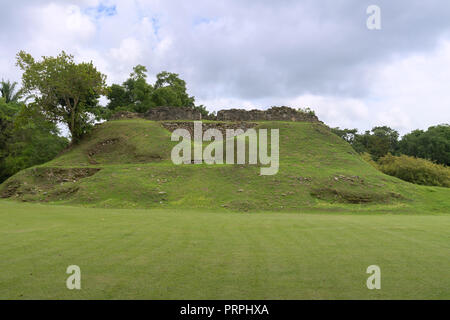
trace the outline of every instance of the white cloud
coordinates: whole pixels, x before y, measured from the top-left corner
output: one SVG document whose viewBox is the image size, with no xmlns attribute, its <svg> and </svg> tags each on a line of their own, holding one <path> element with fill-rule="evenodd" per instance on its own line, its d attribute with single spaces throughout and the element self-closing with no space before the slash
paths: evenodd
<svg viewBox="0 0 450 320">
<path fill-rule="evenodd" d="M 415 128 L 425 129 L 433 125 L 450 122 L 450 41 L 446 40 L 441 42 L 439 46 L 433 51 L 425 54 L 416 54 L 396 59 L 386 64 L 373 66 L 368 73 L 370 78 L 367 96 L 360 98 L 352 98 L 336 96 L 306 94 L 284 101 L 289 105 L 302 107 L 309 106 L 314 109 L 322 120 L 331 126 L 337 126 L 350 128 L 358 127 L 362 130 L 366 130 L 378 125 L 388 125 L 398 130 L 403 134 Z"/>
<path fill-rule="evenodd" d="M 303 95 L 291 100 L 287 100 L 285 104 L 299 108 L 309 107 L 315 111 L 319 118 L 330 126 L 334 127 L 338 126 L 343 127 L 354 127 L 354 123 L 362 123 L 367 122 L 370 118 L 370 114 L 368 106 L 362 101 L 358 99 L 333 96 L 323 96 L 307 94 L 308 95 Z"/>
<path fill-rule="evenodd" d="M 402 131 L 417 128 L 425 129 L 429 126 L 450 121 L 450 41 L 444 39 L 434 51 L 427 54 L 414 54 L 404 58 L 398 59 L 390 64 L 381 67 L 374 77 L 371 96 L 381 98 L 381 100 L 369 104 L 377 122 L 390 124 Z"/>
<path fill-rule="evenodd" d="M 112 57 L 119 63 L 127 63 L 136 64 L 142 58 L 142 54 L 143 50 L 140 43 L 137 39 L 133 38 L 126 38 L 121 41 L 119 48 L 112 48 L 111 53 Z"/>
<path fill-rule="evenodd" d="M 254 101 L 245 100 L 241 99 L 225 98 L 217 98 L 213 99 L 206 99 L 208 100 L 197 99 L 197 104 L 202 104 L 208 107 L 208 110 L 213 111 L 218 111 L 224 109 L 229 109 L 233 108 L 250 110 L 253 109 L 260 109 L 262 105 L 256 105 Z"/>
<path fill-rule="evenodd" d="M 49 3 L 48 5 L 40 7 L 34 7 L 28 11 L 28 16 L 30 20 L 29 25 L 30 29 L 28 47 L 43 54 L 53 53 L 54 51 L 63 49 L 68 50 L 76 48 L 82 45 L 89 45 L 89 41 L 95 35 L 96 27 L 92 20 L 88 15 L 84 14 L 78 6 L 74 5 Z"/>
</svg>

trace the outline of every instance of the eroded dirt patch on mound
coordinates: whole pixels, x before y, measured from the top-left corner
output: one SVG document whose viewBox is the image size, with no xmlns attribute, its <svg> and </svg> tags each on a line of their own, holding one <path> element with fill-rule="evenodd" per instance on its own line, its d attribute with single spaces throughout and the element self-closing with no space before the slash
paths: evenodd
<svg viewBox="0 0 450 320">
<path fill-rule="evenodd" d="M 38 167 L 29 170 L 26 179 L 16 179 L 8 181 L 4 184 L 0 193 L 0 197 L 7 198 L 16 197 L 24 200 L 27 199 L 31 201 L 34 199 L 44 201 L 54 196 L 68 196 L 77 192 L 79 188 L 76 183 L 83 179 L 94 175 L 101 169 L 97 168 L 47 168 Z"/>
<path fill-rule="evenodd" d="M 335 202 L 355 204 L 374 203 L 387 203 L 393 200 L 399 200 L 404 198 L 399 194 L 391 191 L 387 191 L 374 185 L 369 184 L 362 178 L 358 176 L 353 176 L 337 175 L 332 177 L 331 177 L 329 181 L 323 184 L 323 186 L 313 188 L 310 194 L 317 199 Z"/>
<path fill-rule="evenodd" d="M 16 181 L 15 180 L 11 181 L 5 182 L 2 192 L 0 193 L 0 197 L 3 198 L 9 198 L 16 194 L 17 190 L 19 189 L 21 185 L 19 181 Z"/>
<path fill-rule="evenodd" d="M 76 182 L 81 179 L 92 176 L 102 169 L 96 168 L 35 168 L 31 170 L 31 171 L 36 178 L 45 180 L 45 181 L 58 183 L 65 182 Z"/>
</svg>

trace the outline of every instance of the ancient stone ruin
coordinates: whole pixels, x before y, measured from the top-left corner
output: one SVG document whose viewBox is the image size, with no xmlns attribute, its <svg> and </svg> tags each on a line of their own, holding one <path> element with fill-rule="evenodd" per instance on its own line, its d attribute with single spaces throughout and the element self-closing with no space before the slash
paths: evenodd
<svg viewBox="0 0 450 320">
<path fill-rule="evenodd" d="M 135 113 L 126 111 L 122 111 L 115 114 L 109 119 L 112 120 L 140 118 L 150 120 L 158 121 L 167 120 L 202 120 L 202 116 L 201 113 L 190 108 L 180 107 L 158 107 L 149 109 L 146 113 Z"/>
<path fill-rule="evenodd" d="M 319 120 L 311 111 L 311 113 L 299 111 L 295 109 L 283 106 L 284 107 L 273 107 L 269 109 L 265 110 L 250 110 L 236 109 L 222 110 L 217 113 L 216 120 L 221 121 L 287 121 L 310 122 L 318 122 Z"/>
<path fill-rule="evenodd" d="M 193 110 L 189 108 L 177 107 L 160 107 L 156 108 L 151 108 L 147 112 L 143 114 L 143 118 L 150 120 L 160 121 L 161 120 L 202 120 L 202 116 L 200 112 Z"/>
<path fill-rule="evenodd" d="M 234 130 L 242 129 L 244 132 L 251 128 L 257 127 L 257 123 L 251 122 L 234 122 L 230 123 L 224 122 L 214 123 L 208 122 L 204 122 L 201 127 L 203 135 L 207 130 L 211 129 L 215 129 L 219 130 L 223 134 L 225 134 L 227 129 Z M 166 129 L 171 132 L 175 131 L 177 129 L 187 129 L 193 138 L 194 134 L 194 122 L 188 122 L 178 121 L 176 122 L 162 122 L 161 125 Z"/>
<path fill-rule="evenodd" d="M 285 121 L 308 122 L 320 122 L 316 115 L 311 112 L 306 112 L 283 106 L 281 107 L 272 107 L 266 110 L 257 110 L 231 109 L 218 111 L 216 116 L 212 115 L 207 118 L 208 120 L 239 122 L 246 121 Z M 159 121 L 172 120 L 202 120 L 202 114 L 198 111 L 189 108 L 181 107 L 159 107 L 151 109 L 145 113 L 142 114 L 124 111 L 117 113 L 111 117 L 111 120 L 141 118 L 149 120 Z"/>
</svg>

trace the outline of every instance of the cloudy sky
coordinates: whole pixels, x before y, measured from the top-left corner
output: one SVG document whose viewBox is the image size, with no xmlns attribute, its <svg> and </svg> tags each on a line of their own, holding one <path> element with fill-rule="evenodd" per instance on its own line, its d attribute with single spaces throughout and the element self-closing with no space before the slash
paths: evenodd
<svg viewBox="0 0 450 320">
<path fill-rule="evenodd" d="M 150 79 L 163 70 L 179 73 L 187 82 L 189 93 L 195 96 L 197 103 L 206 105 L 210 111 L 228 108 L 266 108 L 273 105 L 286 105 L 294 107 L 310 107 L 330 126 L 350 127 L 365 130 L 377 125 L 388 125 L 404 133 L 417 128 L 425 129 L 429 126 L 450 122 L 450 2 L 446 0 L 276 0 L 247 1 L 243 0 L 186 1 L 166 0 L 83 0 L 79 1 L 17 0 L 0 0 L 0 78 L 20 81 L 20 73 L 15 64 L 15 54 L 22 49 L 36 57 L 44 55 L 56 55 L 62 50 L 73 54 L 78 61 L 92 61 L 108 78 L 108 83 L 120 83 L 124 81 L 135 64 L 142 64 L 148 66 Z M 381 30 L 369 30 L 365 24 L 369 15 L 365 12 L 370 4 L 381 7 Z"/>
</svg>

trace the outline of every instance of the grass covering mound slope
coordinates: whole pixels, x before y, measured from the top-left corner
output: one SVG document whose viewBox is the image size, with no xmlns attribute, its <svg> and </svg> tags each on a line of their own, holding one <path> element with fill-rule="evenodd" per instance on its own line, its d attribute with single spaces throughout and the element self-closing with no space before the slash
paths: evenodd
<svg viewBox="0 0 450 320">
<path fill-rule="evenodd" d="M 170 140 L 171 133 L 158 122 L 139 119 L 110 121 L 97 126 L 83 141 L 55 159 L 43 165 L 27 169 L 13 176 L 0 186 L 0 196 L 24 201 L 104 207 L 125 208 L 197 208 L 242 211 L 293 211 L 304 208 L 326 210 L 384 211 L 407 212 L 448 212 L 450 207 L 450 190 L 445 188 L 417 186 L 383 174 L 364 161 L 351 147 L 322 124 L 301 122 L 259 122 L 255 128 L 280 129 L 280 164 L 278 174 L 271 176 L 260 176 L 260 165 L 220 165 L 192 164 L 174 165 L 170 158 L 171 150 L 177 143 Z"/>
</svg>

